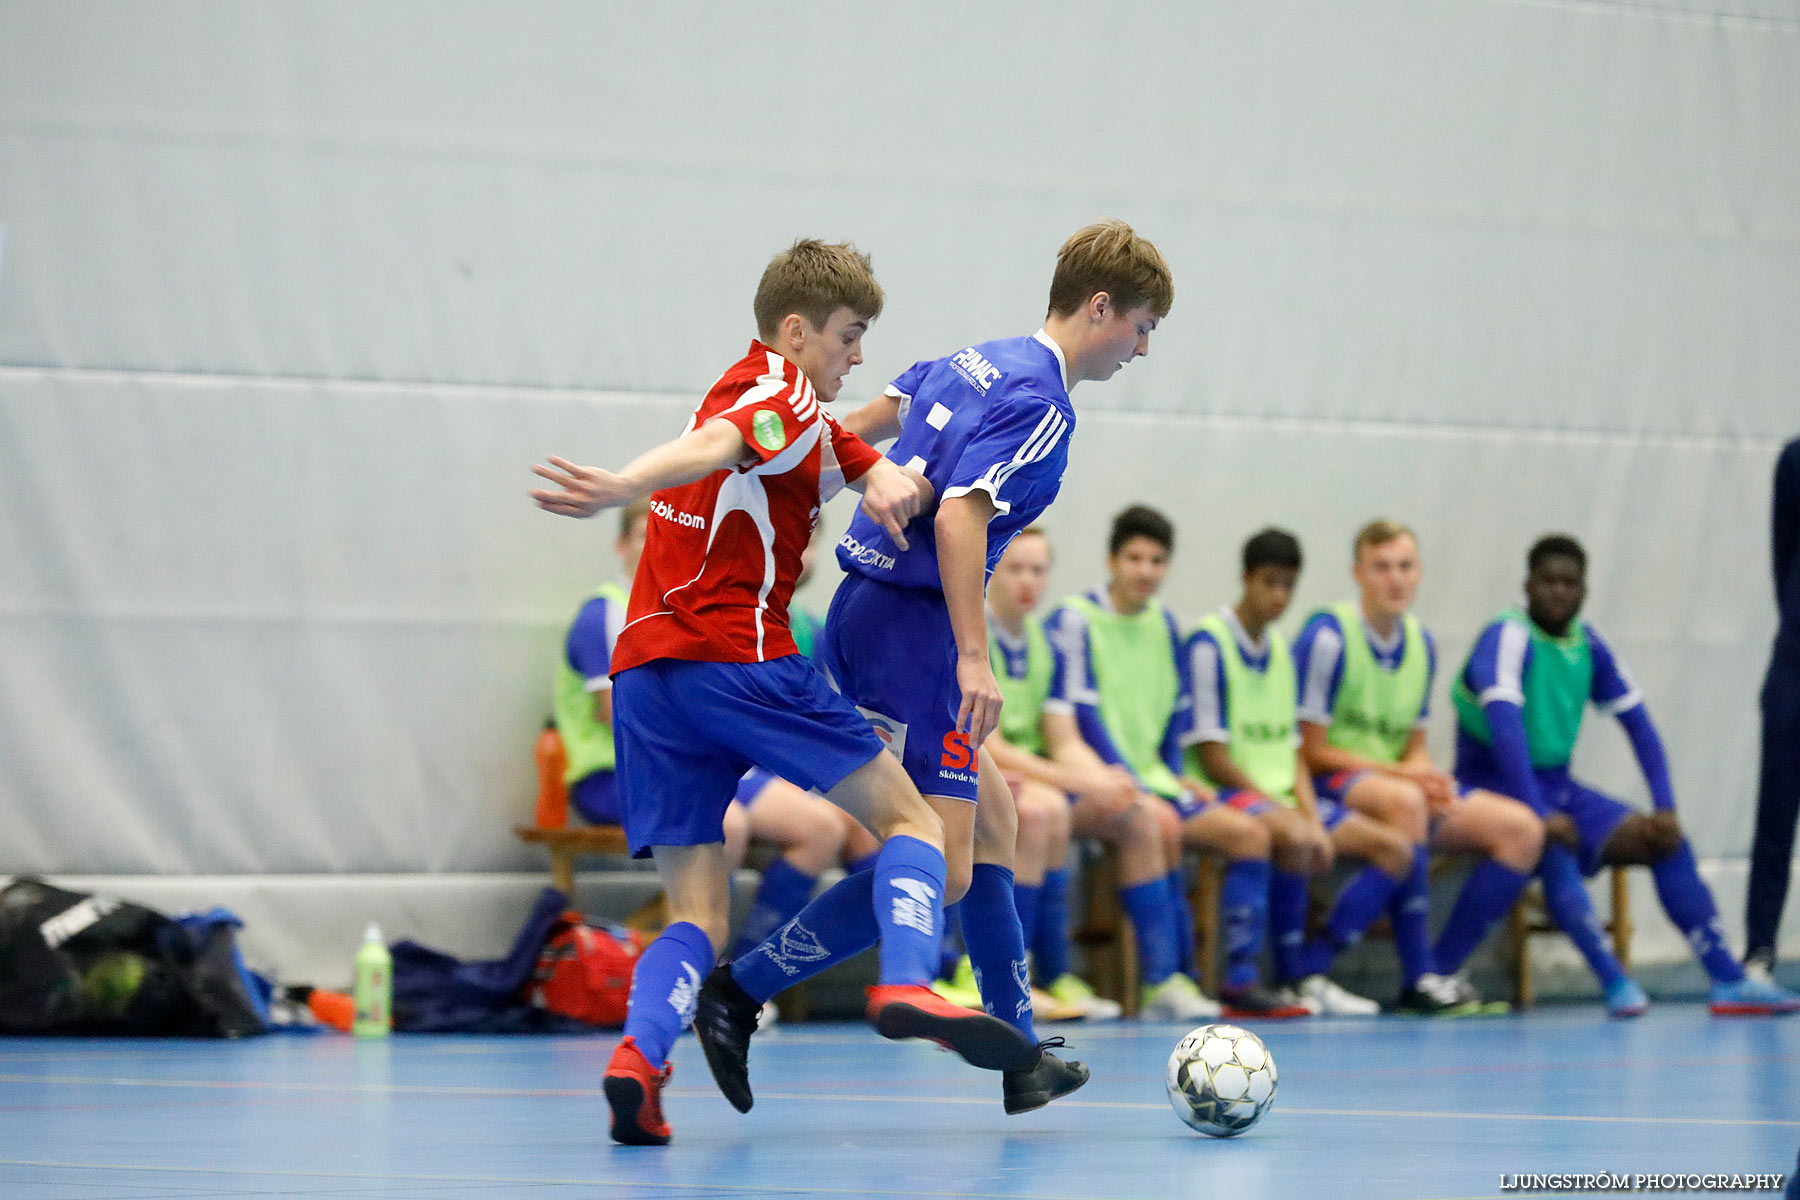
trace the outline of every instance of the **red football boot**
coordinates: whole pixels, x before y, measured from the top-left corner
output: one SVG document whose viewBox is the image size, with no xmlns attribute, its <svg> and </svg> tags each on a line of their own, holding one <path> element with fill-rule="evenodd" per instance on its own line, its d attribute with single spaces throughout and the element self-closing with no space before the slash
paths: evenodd
<svg viewBox="0 0 1800 1200">
<path fill-rule="evenodd" d="M 659 1093 L 672 1074 L 672 1065 L 666 1065 L 659 1070 L 651 1066 L 636 1044 L 634 1038 L 627 1036 L 620 1043 L 609 1062 L 603 1082 L 603 1089 L 612 1111 L 610 1134 L 615 1141 L 629 1145 L 665 1145 L 671 1140 L 672 1131 L 662 1116 Z"/>
<path fill-rule="evenodd" d="M 1010 1025 L 986 1013 L 952 1004 L 923 985 L 880 985 L 868 989 L 867 1017 L 881 1035 L 889 1039 L 920 1038 L 931 1040 L 951 1050 L 976 1067 L 991 1070 L 1018 1070 L 1032 1066 L 1039 1058 L 1039 1047 Z"/>
</svg>

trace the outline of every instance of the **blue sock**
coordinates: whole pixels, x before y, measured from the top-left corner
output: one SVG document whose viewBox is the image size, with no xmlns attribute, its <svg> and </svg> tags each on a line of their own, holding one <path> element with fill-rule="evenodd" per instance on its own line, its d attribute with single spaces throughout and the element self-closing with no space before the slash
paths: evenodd
<svg viewBox="0 0 1800 1200">
<path fill-rule="evenodd" d="M 844 870 L 846 875 L 852 875 L 874 870 L 879 858 L 879 850 L 872 853 L 844 862 Z"/>
<path fill-rule="evenodd" d="M 1659 898 L 1667 914 L 1683 934 L 1692 950 L 1714 982 L 1724 983 L 1736 982 L 1744 978 L 1743 969 L 1726 945 L 1712 895 L 1700 876 L 1689 844 L 1684 838 L 1678 850 L 1651 868 Z"/>
<path fill-rule="evenodd" d="M 912 836 L 890 837 L 883 847 L 874 876 L 873 908 L 880 930 L 880 984 L 927 986 L 935 977 L 942 930 L 941 916 L 944 902 L 946 865 L 942 851 Z"/>
<path fill-rule="evenodd" d="M 677 1038 L 693 1020 L 699 985 L 714 963 L 715 951 L 709 938 L 697 925 L 680 921 L 664 929 L 643 952 L 634 968 L 624 1033 L 634 1039 L 640 1051 L 653 1067 L 663 1067 Z"/>
<path fill-rule="evenodd" d="M 1538 869 L 1543 889 L 1546 911 L 1580 951 L 1605 989 L 1610 988 L 1626 977 L 1622 966 L 1607 945 L 1573 853 L 1565 846 L 1558 843 L 1546 843 Z"/>
<path fill-rule="evenodd" d="M 1297 981 L 1310 972 L 1301 971 L 1298 957 L 1305 940 L 1305 928 L 1310 900 L 1309 876 L 1275 869 L 1271 876 L 1269 922 L 1272 937 L 1277 980 L 1284 982 Z"/>
<path fill-rule="evenodd" d="M 1175 904 L 1171 894 L 1167 875 L 1154 878 L 1144 883 L 1121 889 L 1120 899 L 1133 924 L 1137 944 L 1142 982 L 1147 986 L 1160 984 L 1176 973 L 1178 961 Z"/>
<path fill-rule="evenodd" d="M 1471 952 L 1478 946 L 1495 922 L 1509 910 L 1530 878 L 1492 859 L 1481 862 L 1470 875 L 1433 949 L 1433 957 L 1439 973 L 1452 974 L 1458 970 Z"/>
<path fill-rule="evenodd" d="M 1040 976 L 1047 984 L 1069 972 L 1069 872 L 1066 868 L 1047 871 L 1039 893 L 1036 928 L 1029 941 Z"/>
<path fill-rule="evenodd" d="M 1174 918 L 1173 925 L 1176 938 L 1177 969 L 1191 975 L 1196 971 L 1196 941 L 1193 914 L 1189 903 L 1183 868 L 1178 866 L 1167 875 Z"/>
<path fill-rule="evenodd" d="M 961 901 L 943 907 L 943 936 L 940 942 L 937 979 L 949 980 L 953 978 L 960 958 L 964 952 L 964 943 L 961 921 Z"/>
<path fill-rule="evenodd" d="M 780 992 L 874 946 L 880 934 L 872 905 L 874 872 L 862 872 L 845 878 L 812 901 L 795 917 L 731 964 L 733 979 L 754 999 L 763 1004 Z"/>
<path fill-rule="evenodd" d="M 1039 917 L 1042 885 L 1027 885 L 1018 883 L 1015 876 L 1013 887 L 1013 898 L 1025 945 L 1028 951 L 1034 943 Z"/>
<path fill-rule="evenodd" d="M 1033 1044 L 1038 1041 L 1033 1027 L 1029 977 L 1023 937 L 1016 910 L 1012 870 L 996 864 L 976 862 L 973 867 L 970 887 L 962 902 L 968 919 L 963 931 L 986 1011 L 1021 1031 Z"/>
<path fill-rule="evenodd" d="M 1357 943 L 1369 927 L 1384 910 L 1400 884 L 1375 866 L 1368 866 L 1351 879 L 1340 892 L 1327 921 L 1327 936 L 1337 950 L 1341 950 Z"/>
<path fill-rule="evenodd" d="M 1393 930 L 1396 951 L 1405 984 L 1410 987 L 1421 975 L 1437 972 L 1430 936 L 1429 921 L 1430 904 L 1427 847 L 1417 846 L 1412 869 L 1406 879 L 1398 883 L 1388 899 L 1388 911 Z"/>
<path fill-rule="evenodd" d="M 784 858 L 777 858 L 763 871 L 760 884 L 743 928 L 731 954 L 734 959 L 748 952 L 770 934 L 796 916 L 805 906 L 817 884 L 817 878 L 806 874 L 795 867 Z"/>
<path fill-rule="evenodd" d="M 1226 870 L 1221 887 L 1221 917 L 1227 949 L 1227 964 L 1224 989 L 1234 991 L 1250 987 L 1258 981 L 1261 954 L 1266 934 L 1271 868 L 1268 859 L 1234 860 Z"/>
</svg>

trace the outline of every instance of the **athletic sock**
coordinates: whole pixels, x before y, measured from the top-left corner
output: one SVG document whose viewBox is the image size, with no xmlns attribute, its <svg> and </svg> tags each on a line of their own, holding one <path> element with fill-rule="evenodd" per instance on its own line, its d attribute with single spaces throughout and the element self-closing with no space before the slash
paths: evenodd
<svg viewBox="0 0 1800 1200">
<path fill-rule="evenodd" d="M 1032 1007 L 1024 942 L 1015 904 L 1013 870 L 996 864 L 975 862 L 969 889 L 962 902 L 967 918 L 963 931 L 984 1006 L 988 1012 L 1016 1028 L 1035 1044 L 1038 1040 L 1032 1024 Z"/>
<path fill-rule="evenodd" d="M 916 838 L 903 835 L 889 838 L 883 847 L 874 876 L 873 907 L 880 931 L 880 982 L 884 985 L 927 985 L 934 979 L 941 936 L 946 866 L 942 851 Z"/>
<path fill-rule="evenodd" d="M 745 992 L 760 1003 L 765 1003 L 778 993 L 874 946 L 880 934 L 872 903 L 875 874 L 871 870 L 847 876 L 808 904 L 799 914 L 732 963 L 731 975 Z"/>
<path fill-rule="evenodd" d="M 1683 838 L 1678 851 L 1652 866 L 1652 872 L 1659 898 L 1665 911 L 1683 934 L 1692 950 L 1714 982 L 1729 983 L 1743 980 L 1742 966 L 1727 948 L 1711 892 L 1701 879 L 1689 843 Z"/>
<path fill-rule="evenodd" d="M 1037 920 L 1028 942 L 1041 978 L 1048 984 L 1069 971 L 1070 951 L 1069 907 L 1069 872 L 1066 868 L 1047 871 L 1038 896 Z"/>
<path fill-rule="evenodd" d="M 764 870 L 752 905 L 731 955 L 734 959 L 749 951 L 775 930 L 789 921 L 804 908 L 817 884 L 817 878 L 801 871 L 784 858 L 777 858 Z"/>
<path fill-rule="evenodd" d="M 1132 922 L 1136 938 L 1142 982 L 1148 986 L 1160 984 L 1176 973 L 1178 961 L 1175 904 L 1171 896 L 1168 877 L 1163 875 L 1140 884 L 1120 889 L 1120 899 Z"/>
<path fill-rule="evenodd" d="M 1433 949 L 1435 964 L 1440 973 L 1454 974 L 1482 940 L 1494 923 L 1509 910 L 1530 877 L 1492 859 L 1481 862 L 1470 875 Z"/>
<path fill-rule="evenodd" d="M 713 966 L 715 951 L 705 932 L 690 922 L 679 922 L 665 928 L 642 953 L 634 969 L 624 1034 L 635 1039 L 636 1045 L 653 1067 L 663 1067 L 677 1038 L 693 1020 L 700 983 Z"/>
<path fill-rule="evenodd" d="M 1308 973 L 1300 969 L 1299 957 L 1305 938 L 1305 927 L 1310 899 L 1309 877 L 1298 873 L 1274 870 L 1271 877 L 1269 919 L 1277 979 L 1283 982 L 1291 982 L 1303 978 Z"/>
<path fill-rule="evenodd" d="M 1013 885 L 1013 899 L 1025 946 L 1028 950 L 1033 945 L 1041 910 L 1041 884 L 1018 884 L 1015 874 Z"/>
<path fill-rule="evenodd" d="M 1411 873 L 1396 885 L 1388 900 L 1388 911 L 1393 931 L 1396 951 L 1405 984 L 1410 987 L 1421 975 L 1437 972 L 1430 938 L 1429 917 L 1430 904 L 1427 847 L 1416 846 Z"/>
<path fill-rule="evenodd" d="M 1167 875 L 1173 915 L 1173 928 L 1176 939 L 1177 970 L 1192 975 L 1196 972 L 1196 939 L 1193 914 L 1189 901 L 1183 867 L 1179 865 Z"/>
<path fill-rule="evenodd" d="M 1224 989 L 1234 991 L 1250 987 L 1258 982 L 1261 954 L 1266 934 L 1271 868 L 1267 859 L 1234 860 L 1225 872 L 1221 888 L 1221 917 L 1226 945 L 1226 970 Z"/>
<path fill-rule="evenodd" d="M 1546 912 L 1579 949 L 1605 991 L 1627 977 L 1624 969 L 1607 945 L 1573 853 L 1565 845 L 1550 843 L 1545 845 L 1537 871 L 1542 882 Z"/>
<path fill-rule="evenodd" d="M 944 906 L 942 923 L 943 933 L 939 944 L 937 973 L 936 978 L 944 980 L 953 979 L 965 946 L 961 921 L 961 901 Z"/>
</svg>

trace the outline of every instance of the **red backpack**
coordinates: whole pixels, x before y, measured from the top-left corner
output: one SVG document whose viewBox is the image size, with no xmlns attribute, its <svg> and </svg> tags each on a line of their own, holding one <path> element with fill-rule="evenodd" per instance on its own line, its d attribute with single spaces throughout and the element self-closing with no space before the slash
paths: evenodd
<svg viewBox="0 0 1800 1200">
<path fill-rule="evenodd" d="M 529 995 L 532 1005 L 597 1026 L 621 1028 L 625 1021 L 633 971 L 645 945 L 641 933 L 620 926 L 588 924 L 581 913 L 568 911 L 554 925 L 538 959 Z"/>
</svg>

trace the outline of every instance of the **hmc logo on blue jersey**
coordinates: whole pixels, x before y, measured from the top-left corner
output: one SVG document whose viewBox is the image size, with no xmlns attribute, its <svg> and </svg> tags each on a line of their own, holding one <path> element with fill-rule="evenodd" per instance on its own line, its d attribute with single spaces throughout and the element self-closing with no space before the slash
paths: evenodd
<svg viewBox="0 0 1800 1200">
<path fill-rule="evenodd" d="M 951 366 L 979 391 L 985 395 L 993 384 L 1003 377 L 1002 371 L 973 347 L 968 347 L 950 359 Z"/>
</svg>

